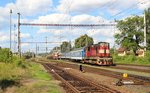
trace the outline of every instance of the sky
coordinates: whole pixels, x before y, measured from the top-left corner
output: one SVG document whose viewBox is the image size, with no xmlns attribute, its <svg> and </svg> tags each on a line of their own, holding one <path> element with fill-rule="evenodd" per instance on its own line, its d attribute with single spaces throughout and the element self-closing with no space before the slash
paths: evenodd
<svg viewBox="0 0 150 93">
<path fill-rule="evenodd" d="M 21 13 L 21 17 L 20 21 L 21 23 L 25 23 L 58 24 L 115 24 L 115 20 L 121 20 L 130 16 L 136 15 L 143 16 L 144 10 L 149 7 L 150 7 L 150 0 L 0 0 L 0 46 L 3 48 L 9 48 L 10 46 L 10 27 L 11 25 L 12 39 L 12 45 L 11 50 L 15 52 L 17 51 L 17 37 L 18 17 L 17 13 Z M 95 44 L 101 41 L 109 42 L 111 47 L 115 46 L 113 35 L 114 37 L 114 33 L 118 32 L 117 28 L 114 26 L 102 26 L 97 28 L 93 27 L 63 27 L 33 26 L 26 26 L 22 25 L 20 26 L 21 36 L 21 42 L 45 42 L 47 36 L 47 41 L 50 42 L 59 42 L 68 41 L 72 42 L 72 45 L 74 45 L 74 40 L 82 35 L 86 34 L 93 38 Z M 49 43 L 46 45 L 45 43 L 21 43 L 21 46 L 22 52 L 32 51 L 35 52 L 36 46 L 39 48 L 38 52 L 41 53 L 41 52 L 45 52 L 45 48 L 47 45 L 49 53 L 52 48 L 53 48 L 60 45 L 60 43 Z M 10 10 L 12 10 L 12 12 L 10 15 Z M 10 21 L 11 19 L 11 23 L 10 25 Z"/>
</svg>

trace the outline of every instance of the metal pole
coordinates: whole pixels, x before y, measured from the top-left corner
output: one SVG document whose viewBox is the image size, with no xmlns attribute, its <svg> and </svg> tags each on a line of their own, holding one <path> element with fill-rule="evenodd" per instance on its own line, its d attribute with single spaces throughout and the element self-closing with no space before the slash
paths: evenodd
<svg viewBox="0 0 150 93">
<path fill-rule="evenodd" d="M 11 50 L 11 40 L 12 42 L 11 37 L 11 20 L 12 10 L 10 8 L 10 52 Z"/>
<path fill-rule="evenodd" d="M 114 26 L 114 46 L 113 44 L 114 52 L 115 54 L 115 49 L 116 51 L 115 47 L 116 49 L 115 44 L 115 34 L 116 26 Z M 114 19 L 114 24 L 116 21 L 116 19 Z"/>
<path fill-rule="evenodd" d="M 144 42 L 145 52 L 146 50 L 146 45 L 147 47 L 146 40 L 146 14 L 144 10 Z"/>
<path fill-rule="evenodd" d="M 21 46 L 20 33 L 20 13 L 16 13 L 18 14 L 18 52 L 20 59 L 21 57 Z"/>
<path fill-rule="evenodd" d="M 37 55 L 37 49 L 38 51 L 37 46 L 37 42 L 36 45 L 36 57 Z"/>
<path fill-rule="evenodd" d="M 87 37 L 86 35 L 86 46 L 88 46 L 88 42 Z"/>
<path fill-rule="evenodd" d="M 14 54 L 16 51 L 16 35 L 15 31 L 16 29 L 16 25 L 14 23 Z"/>
<path fill-rule="evenodd" d="M 45 37 L 46 39 L 46 55 L 47 53 L 47 36 Z"/>
</svg>

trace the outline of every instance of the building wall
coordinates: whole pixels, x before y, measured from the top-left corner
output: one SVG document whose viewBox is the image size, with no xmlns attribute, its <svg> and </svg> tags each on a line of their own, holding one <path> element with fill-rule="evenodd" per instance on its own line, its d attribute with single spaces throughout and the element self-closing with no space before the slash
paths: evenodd
<svg viewBox="0 0 150 93">
<path fill-rule="evenodd" d="M 126 52 L 124 50 L 123 52 L 119 52 L 118 55 L 119 56 L 125 56 L 126 54 Z"/>
</svg>

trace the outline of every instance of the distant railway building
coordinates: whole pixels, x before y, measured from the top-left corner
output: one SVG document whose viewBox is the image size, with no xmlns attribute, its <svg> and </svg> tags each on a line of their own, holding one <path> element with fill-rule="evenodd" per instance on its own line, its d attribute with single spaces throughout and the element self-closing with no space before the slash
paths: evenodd
<svg viewBox="0 0 150 93">
<path fill-rule="evenodd" d="M 118 56 L 125 56 L 127 53 L 126 49 L 122 47 L 121 46 L 118 50 Z"/>
<path fill-rule="evenodd" d="M 144 53 L 144 49 L 138 49 L 136 52 L 137 56 L 140 57 L 144 57 L 145 51 Z"/>
</svg>

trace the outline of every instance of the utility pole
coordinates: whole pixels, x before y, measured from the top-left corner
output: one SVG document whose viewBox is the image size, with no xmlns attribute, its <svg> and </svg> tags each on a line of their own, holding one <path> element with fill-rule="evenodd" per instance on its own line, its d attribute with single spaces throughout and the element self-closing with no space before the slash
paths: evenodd
<svg viewBox="0 0 150 93">
<path fill-rule="evenodd" d="M 45 37 L 46 39 L 46 55 L 47 53 L 47 36 Z"/>
<path fill-rule="evenodd" d="M 12 9 L 10 9 L 10 52 L 11 50 L 11 40 L 12 42 L 11 37 L 11 22 L 12 24 L 11 20 L 12 22 L 11 17 L 12 13 Z"/>
<path fill-rule="evenodd" d="M 36 44 L 36 57 L 37 55 L 37 49 L 38 51 L 37 42 Z"/>
<path fill-rule="evenodd" d="M 21 57 L 21 46 L 20 33 L 20 13 L 16 13 L 18 14 L 18 52 L 20 59 Z"/>
<path fill-rule="evenodd" d="M 16 42 L 17 44 L 16 40 L 16 36 L 17 36 L 15 31 L 16 29 L 16 25 L 14 23 L 14 52 L 16 52 Z"/>
<path fill-rule="evenodd" d="M 116 32 L 115 34 L 116 26 L 114 26 L 114 45 L 113 46 L 114 50 L 114 54 L 116 50 L 115 41 L 115 36 Z M 116 19 L 114 19 L 114 25 L 116 23 Z"/>
<path fill-rule="evenodd" d="M 144 10 L 144 42 L 145 52 L 146 50 L 147 45 L 146 42 L 146 12 Z"/>
<path fill-rule="evenodd" d="M 88 37 L 86 35 L 86 46 L 88 46 Z"/>
</svg>

